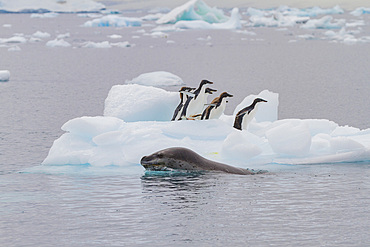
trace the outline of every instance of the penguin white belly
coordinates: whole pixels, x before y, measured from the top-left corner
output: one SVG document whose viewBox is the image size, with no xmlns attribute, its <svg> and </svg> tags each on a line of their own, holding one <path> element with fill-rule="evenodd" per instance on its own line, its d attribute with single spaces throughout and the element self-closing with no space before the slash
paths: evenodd
<svg viewBox="0 0 370 247">
<path fill-rule="evenodd" d="M 186 113 L 187 117 L 197 114 L 202 113 L 204 106 L 205 95 L 203 93 L 202 95 L 198 95 L 198 97 L 197 98 L 190 101 L 188 107 L 187 111 Z"/>
<path fill-rule="evenodd" d="M 242 125 L 242 129 L 247 129 L 249 124 L 255 116 L 258 108 L 258 105 L 256 105 L 254 109 L 249 113 L 251 114 L 246 114 L 243 118 Z"/>
<path fill-rule="evenodd" d="M 210 113 L 209 119 L 216 119 L 220 118 L 220 117 L 223 113 L 226 107 L 226 103 L 222 102 L 220 106 L 216 108 L 213 108 Z"/>
</svg>

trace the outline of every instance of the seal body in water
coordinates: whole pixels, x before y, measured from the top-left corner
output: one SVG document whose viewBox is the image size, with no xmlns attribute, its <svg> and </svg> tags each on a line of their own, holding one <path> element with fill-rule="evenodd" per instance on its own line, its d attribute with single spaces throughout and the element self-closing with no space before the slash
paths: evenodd
<svg viewBox="0 0 370 247">
<path fill-rule="evenodd" d="M 198 171 L 217 171 L 234 174 L 247 175 L 252 175 L 261 172 L 256 172 L 252 170 L 240 168 L 235 167 L 209 160 L 203 157 L 191 150 L 186 148 L 180 147 L 174 147 L 158 151 L 148 156 L 144 156 L 141 160 L 141 164 L 145 169 L 149 170 L 162 171 L 175 170 Z"/>
</svg>

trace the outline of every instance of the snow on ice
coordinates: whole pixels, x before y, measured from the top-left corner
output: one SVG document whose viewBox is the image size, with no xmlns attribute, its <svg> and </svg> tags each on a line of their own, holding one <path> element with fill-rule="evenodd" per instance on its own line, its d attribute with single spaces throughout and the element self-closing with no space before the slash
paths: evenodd
<svg viewBox="0 0 370 247">
<path fill-rule="evenodd" d="M 234 116 L 223 115 L 220 119 L 192 121 L 170 121 L 173 112 L 179 101 L 179 92 L 169 92 L 156 87 L 133 84 L 112 86 L 105 103 L 104 116 L 75 118 L 64 124 L 61 129 L 67 132 L 55 141 L 43 163 L 44 166 L 54 165 L 79 165 L 88 164 L 93 167 L 99 167 L 113 165 L 139 171 L 144 170 L 139 164 L 141 157 L 164 148 L 180 146 L 189 148 L 210 159 L 245 168 L 263 169 L 268 163 L 270 169 L 279 169 L 279 164 L 307 164 L 370 161 L 370 129 L 362 130 L 347 126 L 341 126 L 331 121 L 323 119 L 284 119 L 278 120 L 277 112 L 278 106 L 278 94 L 265 90 L 258 95 L 247 96 L 237 107 L 235 111 L 251 102 L 256 97 L 262 97 L 269 102 L 264 105 L 262 103 L 258 113 L 247 130 L 240 131 L 232 127 Z M 153 76 L 157 80 L 161 74 L 166 81 L 166 74 L 159 72 Z"/>
<path fill-rule="evenodd" d="M 179 86 L 185 83 L 183 81 L 180 77 L 169 72 L 162 71 L 158 71 L 156 72 L 144 73 L 133 79 L 129 81 L 126 81 L 127 84 L 136 84 L 150 86 Z"/>
</svg>

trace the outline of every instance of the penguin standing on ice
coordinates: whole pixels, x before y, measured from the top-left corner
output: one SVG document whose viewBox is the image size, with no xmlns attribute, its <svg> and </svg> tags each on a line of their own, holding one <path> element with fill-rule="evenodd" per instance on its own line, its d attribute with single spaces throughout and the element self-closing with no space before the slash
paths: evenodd
<svg viewBox="0 0 370 247">
<path fill-rule="evenodd" d="M 211 103 L 203 112 L 201 118 L 201 120 L 212 119 L 217 119 L 221 116 L 225 109 L 227 101 L 226 100 L 227 97 L 232 97 L 234 96 L 226 92 L 224 92 L 220 94 L 220 96 L 215 98 Z"/>
<path fill-rule="evenodd" d="M 206 93 L 205 94 L 206 89 L 205 85 L 208 84 L 213 84 L 213 82 L 206 80 L 202 80 L 198 88 L 193 92 L 194 96 L 192 97 L 193 96 L 188 97 L 183 107 L 180 117 L 180 119 L 185 119 L 190 116 L 200 113 L 203 111 L 204 104 L 206 104 L 206 98 L 207 100 Z"/>
<path fill-rule="evenodd" d="M 185 87 L 183 87 L 179 90 L 180 94 L 180 102 L 178 106 L 177 106 L 175 110 L 172 118 L 171 121 L 179 120 L 181 112 L 182 107 L 183 109 L 184 102 L 190 96 L 186 93 L 190 93 L 193 90 L 195 90 L 195 88 Z M 183 96 L 186 95 L 186 97 Z M 185 97 L 185 100 L 184 99 Z"/>
<path fill-rule="evenodd" d="M 206 103 L 207 101 L 207 99 L 210 94 L 214 94 L 212 93 L 217 91 L 216 89 L 206 88 L 205 94 L 206 92 L 205 101 Z M 201 113 L 199 114 L 192 115 L 187 118 L 189 120 L 201 120 L 202 113 L 201 115 Z"/>
<path fill-rule="evenodd" d="M 268 102 L 265 100 L 260 98 L 256 98 L 251 105 L 244 108 L 237 113 L 235 118 L 234 125 L 233 127 L 239 130 L 246 129 L 249 123 L 254 117 L 258 108 L 258 103 L 261 102 Z"/>
</svg>

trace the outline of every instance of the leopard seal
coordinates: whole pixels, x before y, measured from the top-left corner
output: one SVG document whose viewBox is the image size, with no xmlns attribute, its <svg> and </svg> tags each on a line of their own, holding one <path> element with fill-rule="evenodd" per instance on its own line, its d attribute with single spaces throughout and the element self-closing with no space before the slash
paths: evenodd
<svg viewBox="0 0 370 247">
<path fill-rule="evenodd" d="M 143 167 L 148 170 L 161 171 L 181 170 L 190 171 L 216 171 L 234 174 L 245 175 L 252 175 L 260 173 L 264 173 L 266 171 L 256 171 L 248 169 L 239 168 L 228 165 L 210 160 L 206 159 L 195 152 L 189 149 L 181 147 L 174 147 L 170 148 L 164 149 L 147 156 L 142 157 L 140 162 Z"/>
</svg>

